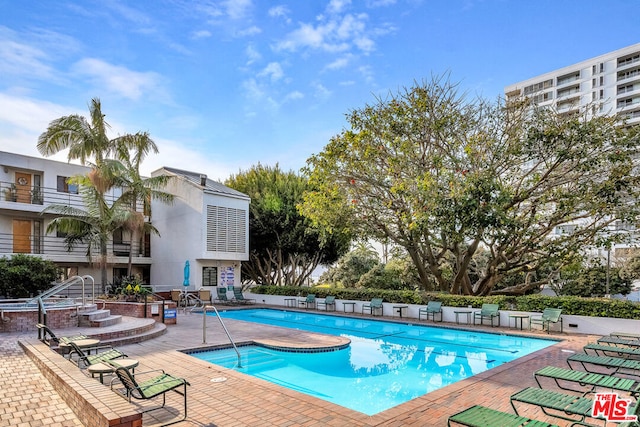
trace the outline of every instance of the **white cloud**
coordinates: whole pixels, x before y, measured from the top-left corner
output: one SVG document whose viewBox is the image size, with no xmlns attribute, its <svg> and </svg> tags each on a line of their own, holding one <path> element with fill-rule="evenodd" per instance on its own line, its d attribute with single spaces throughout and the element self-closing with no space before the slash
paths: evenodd
<svg viewBox="0 0 640 427">
<path fill-rule="evenodd" d="M 342 69 L 348 66 L 349 63 L 351 59 L 351 55 L 347 55 L 337 59 L 326 66 L 325 65 L 325 70 L 335 70 Z"/>
<path fill-rule="evenodd" d="M 374 82 L 374 74 L 372 68 L 369 66 L 362 66 L 358 68 L 358 70 L 363 77 L 363 80 L 369 84 Z"/>
<path fill-rule="evenodd" d="M 328 52 L 344 52 L 355 48 L 367 53 L 374 49 L 374 42 L 367 33 L 366 23 L 369 15 L 363 14 L 341 16 L 333 16 L 328 19 L 321 17 L 318 25 L 307 23 L 301 23 L 298 28 L 288 34 L 273 47 L 277 51 L 289 51 L 293 52 L 299 49 L 306 48 Z"/>
<path fill-rule="evenodd" d="M 351 0 L 331 0 L 328 5 L 326 10 L 330 13 L 341 13 L 345 8 L 351 4 Z"/>
<path fill-rule="evenodd" d="M 206 30 L 200 30 L 192 33 L 192 38 L 198 40 L 196 39 L 201 39 L 208 38 L 212 36 L 212 34 L 210 31 Z"/>
<path fill-rule="evenodd" d="M 244 29 L 237 32 L 237 35 L 241 37 L 252 36 L 262 33 L 262 31 L 259 27 L 254 25 Z"/>
<path fill-rule="evenodd" d="M 245 53 L 248 59 L 247 61 L 247 65 L 250 65 L 255 62 L 260 60 L 262 57 L 260 53 L 256 50 L 255 46 L 251 45 L 250 45 L 245 49 Z"/>
<path fill-rule="evenodd" d="M 276 62 L 270 62 L 257 76 L 264 77 L 269 77 L 273 83 L 281 79 L 285 75 L 280 64 Z"/>
<path fill-rule="evenodd" d="M 161 79 L 160 75 L 154 72 L 139 72 L 130 70 L 124 67 L 113 65 L 105 62 L 99 59 L 91 58 L 86 58 L 75 63 L 72 67 L 73 72 L 78 75 L 89 77 L 100 90 L 104 90 L 114 93 L 131 100 L 138 100 L 144 96 L 152 95 L 155 98 L 164 98 L 164 92 L 161 88 Z"/>
<path fill-rule="evenodd" d="M 318 82 L 314 82 L 311 84 L 314 89 L 314 96 L 319 99 L 324 100 L 328 99 L 331 96 L 332 92 L 327 88 L 325 86 Z"/>
<path fill-rule="evenodd" d="M 222 2 L 222 4 L 228 17 L 235 20 L 242 19 L 246 16 L 249 10 L 253 6 L 251 0 L 227 0 Z"/>
<path fill-rule="evenodd" d="M 58 59 L 78 50 L 78 45 L 74 39 L 51 31 L 37 29 L 27 33 L 18 33 L 4 26 L 0 26 L 0 73 L 3 77 L 4 83 L 7 83 L 7 77 L 27 78 L 45 80 L 49 83 L 59 83 L 64 80 L 59 73 L 50 64 L 54 59 Z"/>
<path fill-rule="evenodd" d="M 263 90 L 255 79 L 251 78 L 251 79 L 246 80 L 242 83 L 242 87 L 246 94 L 248 98 L 255 100 L 259 100 L 263 98 L 265 94 L 264 90 Z"/>
<path fill-rule="evenodd" d="M 293 91 L 286 95 L 284 101 L 285 103 L 288 102 L 297 100 L 302 99 L 304 98 L 304 94 L 298 91 Z"/>
<path fill-rule="evenodd" d="M 280 17 L 284 18 L 286 23 L 290 23 L 291 19 L 289 18 L 290 10 L 284 5 L 280 5 L 272 7 L 268 11 L 268 16 L 273 18 Z"/>
<path fill-rule="evenodd" d="M 141 175 L 150 176 L 152 172 L 164 166 L 176 168 L 193 172 L 203 173 L 213 180 L 223 181 L 232 174 L 237 173 L 237 163 L 226 161 L 221 158 L 217 159 L 212 155 L 208 156 L 197 150 L 186 147 L 184 143 L 168 139 L 158 138 L 153 138 L 159 148 L 159 153 L 148 156 L 143 163 L 141 167 Z"/>
<path fill-rule="evenodd" d="M 389 6 L 393 5 L 397 3 L 397 0 L 368 0 L 367 2 L 367 6 L 372 8 Z"/>
</svg>

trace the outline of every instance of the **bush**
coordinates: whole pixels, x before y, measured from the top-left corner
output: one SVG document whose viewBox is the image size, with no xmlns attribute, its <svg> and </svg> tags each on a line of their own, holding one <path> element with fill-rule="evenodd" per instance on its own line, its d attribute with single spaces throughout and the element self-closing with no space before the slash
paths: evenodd
<svg viewBox="0 0 640 427">
<path fill-rule="evenodd" d="M 8 258 L 4 257 L 0 258 L 0 294 L 8 298 L 26 298 L 34 296 L 49 288 L 56 279 L 58 275 L 58 270 L 56 266 L 53 262 L 32 256 L 18 254 Z"/>
</svg>

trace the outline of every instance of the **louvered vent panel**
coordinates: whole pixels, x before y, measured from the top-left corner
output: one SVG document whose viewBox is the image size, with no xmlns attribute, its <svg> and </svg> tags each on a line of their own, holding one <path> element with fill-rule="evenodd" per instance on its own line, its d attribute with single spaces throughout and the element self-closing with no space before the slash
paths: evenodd
<svg viewBox="0 0 640 427">
<path fill-rule="evenodd" d="M 245 253 L 246 249 L 245 245 L 246 239 L 246 225 L 245 221 L 246 211 L 241 209 L 237 209 L 218 206 L 207 206 L 207 251 L 216 252 L 226 252 Z"/>
</svg>

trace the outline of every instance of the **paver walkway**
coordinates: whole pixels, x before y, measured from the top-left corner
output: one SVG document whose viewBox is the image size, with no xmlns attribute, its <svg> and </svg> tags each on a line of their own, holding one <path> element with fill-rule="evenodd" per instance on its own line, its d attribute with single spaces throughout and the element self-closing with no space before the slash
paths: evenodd
<svg viewBox="0 0 640 427">
<path fill-rule="evenodd" d="M 189 417 L 180 426 L 238 427 L 249 426 L 445 426 L 448 416 L 474 404 L 482 404 L 511 413 L 508 396 L 527 386 L 536 386 L 532 375 L 535 370 L 548 365 L 566 366 L 566 357 L 597 337 L 578 335 L 554 335 L 565 340 L 548 348 L 428 394 L 373 416 L 369 416 L 227 369 L 207 363 L 175 350 L 202 346 L 205 338 L 207 345 L 228 344 L 228 340 L 216 318 L 208 318 L 207 330 L 203 337 L 203 320 L 201 315 L 179 313 L 176 325 L 169 325 L 166 334 L 148 341 L 119 347 L 131 357 L 140 361 L 139 371 L 161 368 L 174 375 L 184 377 L 192 384 L 188 391 Z M 0 425 L 39 426 L 79 426 L 78 421 L 16 343 L 19 335 L 0 334 Z M 225 319 L 226 327 L 237 342 L 259 339 L 284 341 L 301 333 L 297 331 Z M 172 413 L 163 410 L 155 411 L 144 415 L 144 426 L 153 426 L 169 419 L 181 409 L 181 396 L 171 393 L 167 395 L 167 406 L 176 410 Z M 523 411 L 524 415 L 543 420 L 547 418 L 534 406 Z M 516 332 L 508 328 L 484 328 L 491 332 Z M 553 419 L 554 423 L 564 426 L 569 424 Z M 538 337 L 547 337 L 547 334 L 534 333 Z M 28 337 L 33 339 L 37 333 L 30 333 Z M 78 369 L 71 364 L 69 369 Z M 148 406 L 146 402 L 139 407 Z"/>
<path fill-rule="evenodd" d="M 19 346 L 17 341 L 19 334 L 0 334 L 0 426 L 15 426 L 30 427 L 49 426 L 78 427 L 82 426 L 74 414 Z"/>
</svg>

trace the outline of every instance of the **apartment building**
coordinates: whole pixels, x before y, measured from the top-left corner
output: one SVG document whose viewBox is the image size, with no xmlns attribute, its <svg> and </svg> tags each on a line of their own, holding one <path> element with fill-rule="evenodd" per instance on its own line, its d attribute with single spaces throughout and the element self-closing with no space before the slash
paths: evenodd
<svg viewBox="0 0 640 427">
<path fill-rule="evenodd" d="M 571 114 L 587 107 L 587 113 L 593 116 L 604 114 L 610 115 L 617 114 L 626 120 L 628 125 L 640 125 L 640 42 L 602 55 L 506 86 L 504 90 L 507 101 L 526 97 L 533 101 L 537 106 L 554 108 L 558 114 Z M 627 235 L 628 239 L 626 243 L 618 244 L 611 249 L 601 248 L 594 251 L 594 255 L 608 260 L 610 256 L 623 257 L 639 254 L 637 228 L 635 224 L 617 223 L 611 227 L 611 233 Z M 566 224 L 556 228 L 555 234 L 570 233 L 579 224 Z"/>
<path fill-rule="evenodd" d="M 163 167 L 154 173 L 171 175 L 175 177 L 167 191 L 175 195 L 175 203 L 171 206 L 152 201 L 153 224 L 160 232 L 160 236 L 146 236 L 134 241 L 126 230 L 116 230 L 108 246 L 108 282 L 126 275 L 131 253 L 132 272 L 159 291 L 183 287 L 185 260 L 191 263 L 191 280 L 188 289 L 193 290 L 205 285 L 240 285 L 240 262 L 248 259 L 248 215 L 249 197 L 196 173 Z M 62 205 L 84 209 L 84 204 L 78 187 L 67 183 L 67 177 L 86 174 L 90 168 L 68 163 L 0 151 L 0 257 L 15 254 L 30 254 L 54 261 L 60 268 L 62 278 L 91 275 L 100 286 L 99 253 L 96 247 L 89 255 L 87 243 L 68 248 L 63 234 L 45 231 L 57 214 L 42 211 L 49 205 Z M 106 198 L 114 201 L 122 193 L 115 188 Z M 145 216 L 145 221 L 151 221 L 150 216 Z M 142 213 L 142 205 L 137 208 Z"/>
<path fill-rule="evenodd" d="M 640 123 L 640 43 L 611 52 L 507 86 L 504 88 L 507 100 L 522 97 L 528 97 L 540 106 L 553 106 L 560 115 L 574 112 L 589 105 L 591 114 L 619 114 L 633 124 Z"/>
</svg>

